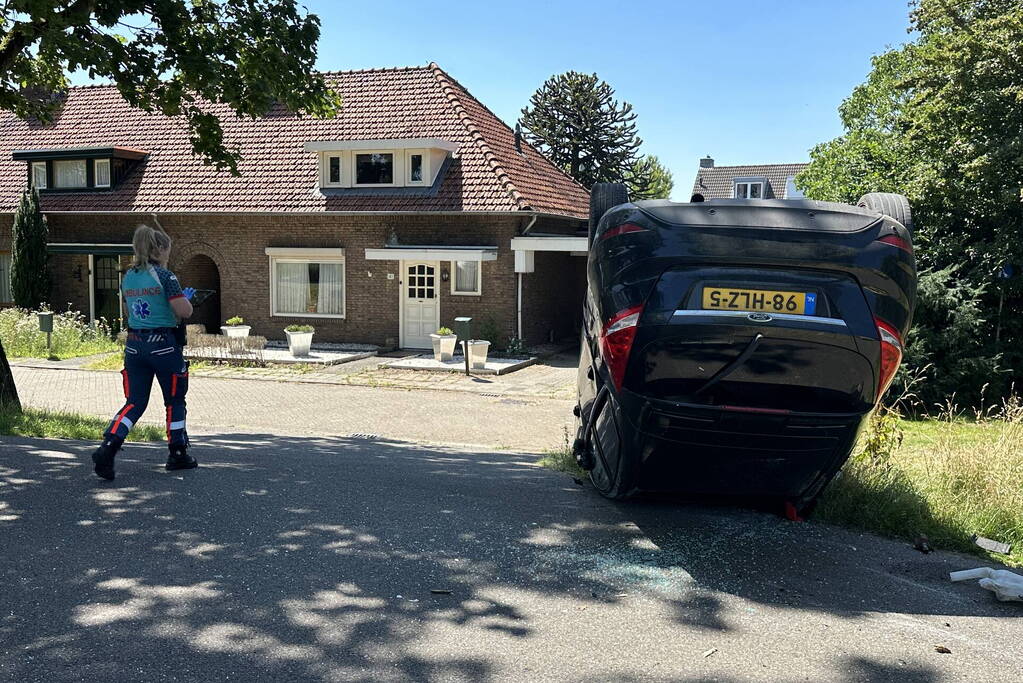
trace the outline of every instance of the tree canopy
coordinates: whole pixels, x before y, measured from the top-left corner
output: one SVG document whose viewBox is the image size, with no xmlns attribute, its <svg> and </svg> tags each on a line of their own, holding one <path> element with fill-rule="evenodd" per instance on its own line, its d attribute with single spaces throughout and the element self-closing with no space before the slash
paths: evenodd
<svg viewBox="0 0 1023 683">
<path fill-rule="evenodd" d="M 319 18 L 300 11 L 294 0 L 68 0 L 53 2 L 34 0 L 8 0 L 0 5 L 0 109 L 10 110 L 21 117 L 49 121 L 60 106 L 61 93 L 67 89 L 69 72 L 83 71 L 92 78 L 111 81 L 131 106 L 180 118 L 189 130 L 193 150 L 207 162 L 236 173 L 241 150 L 226 145 L 219 118 L 209 111 L 208 103 L 226 104 L 239 116 L 261 116 L 278 102 L 294 112 L 327 117 L 335 114 L 340 99 L 314 71 L 319 33 Z"/>
<path fill-rule="evenodd" d="M 671 174 L 654 157 L 644 157 L 638 152 L 643 140 L 638 136 L 632 104 L 616 100 L 614 88 L 594 74 L 585 74 L 571 71 L 550 77 L 530 98 L 530 105 L 522 109 L 520 122 L 527 140 L 587 189 L 597 182 L 625 182 L 641 199 L 663 191 L 666 183 L 670 194 Z"/>
<path fill-rule="evenodd" d="M 813 149 L 809 166 L 796 180 L 810 198 L 849 202 L 870 191 L 895 191 L 910 197 L 917 227 L 914 242 L 922 274 L 917 322 L 910 339 L 908 369 L 931 367 L 922 397 L 927 404 L 955 393 L 960 400 L 976 403 L 985 384 L 1004 392 L 1023 379 L 1023 279 L 1018 275 L 1023 259 L 1023 7 L 1017 0 L 920 0 L 911 15 L 912 27 L 919 33 L 915 41 L 874 58 L 872 73 L 839 108 L 845 134 Z"/>
<path fill-rule="evenodd" d="M 674 186 L 672 174 L 665 166 L 661 164 L 656 156 L 648 155 L 643 157 L 634 163 L 625 177 L 625 181 L 629 188 L 630 197 L 634 199 L 669 199 Z"/>
<path fill-rule="evenodd" d="M 179 118 L 188 130 L 193 151 L 208 163 L 237 174 L 241 151 L 225 141 L 219 117 L 210 111 L 210 103 L 226 105 L 238 116 L 259 117 L 278 102 L 295 113 L 327 117 L 335 115 L 341 100 L 314 71 L 319 33 L 319 18 L 299 10 L 295 0 L 4 0 L 0 5 L 0 110 L 10 110 L 20 117 L 49 122 L 58 110 L 69 82 L 67 73 L 83 71 L 91 78 L 111 81 L 128 103 L 140 109 Z M 19 405 L 12 374 L 0 343 L 0 403 Z"/>
</svg>

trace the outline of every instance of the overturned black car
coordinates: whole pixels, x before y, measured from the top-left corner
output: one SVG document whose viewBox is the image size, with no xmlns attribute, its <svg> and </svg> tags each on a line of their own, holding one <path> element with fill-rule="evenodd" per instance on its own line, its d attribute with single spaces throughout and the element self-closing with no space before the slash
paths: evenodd
<svg viewBox="0 0 1023 683">
<path fill-rule="evenodd" d="M 911 323 L 917 283 L 909 205 L 901 195 L 867 194 L 857 206 L 804 200 L 715 200 L 704 202 L 628 201 L 623 185 L 595 185 L 591 199 L 590 245 L 578 385 L 576 457 L 602 495 L 620 499 L 641 491 L 671 491 L 689 494 L 765 499 L 782 504 L 790 518 L 809 513 L 817 497 L 846 461 L 869 414 L 887 388 L 901 362 L 903 341 Z"/>
</svg>

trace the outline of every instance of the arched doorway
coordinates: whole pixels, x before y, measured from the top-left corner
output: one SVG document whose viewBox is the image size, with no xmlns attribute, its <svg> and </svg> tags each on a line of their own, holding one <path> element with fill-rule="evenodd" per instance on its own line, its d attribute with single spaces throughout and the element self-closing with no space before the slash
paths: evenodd
<svg viewBox="0 0 1023 683">
<path fill-rule="evenodd" d="M 216 264 L 211 258 L 202 254 L 197 254 L 187 259 L 175 273 L 182 287 L 193 287 L 198 290 L 213 290 L 214 294 L 196 306 L 189 324 L 201 324 L 205 326 L 207 331 L 211 333 L 218 333 L 222 323 L 221 312 L 221 291 L 220 274 Z"/>
</svg>

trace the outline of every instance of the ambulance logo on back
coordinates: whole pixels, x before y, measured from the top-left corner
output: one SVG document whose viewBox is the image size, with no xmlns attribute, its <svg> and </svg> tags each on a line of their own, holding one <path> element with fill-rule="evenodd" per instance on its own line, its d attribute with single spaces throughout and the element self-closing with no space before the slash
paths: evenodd
<svg viewBox="0 0 1023 683">
<path fill-rule="evenodd" d="M 141 320 L 148 318 L 151 314 L 148 302 L 141 300 L 137 300 L 133 303 L 132 312 L 135 317 Z"/>
</svg>

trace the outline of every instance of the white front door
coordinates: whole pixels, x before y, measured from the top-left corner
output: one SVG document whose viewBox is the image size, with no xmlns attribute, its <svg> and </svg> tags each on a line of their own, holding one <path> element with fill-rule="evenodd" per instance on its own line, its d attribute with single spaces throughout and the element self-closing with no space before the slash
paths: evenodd
<svg viewBox="0 0 1023 683">
<path fill-rule="evenodd" d="M 401 347 L 406 348 L 432 348 L 432 343 L 429 335 L 435 332 L 439 326 L 438 264 L 434 262 L 413 262 L 407 261 L 403 263 L 402 302 L 402 334 Z"/>
</svg>

